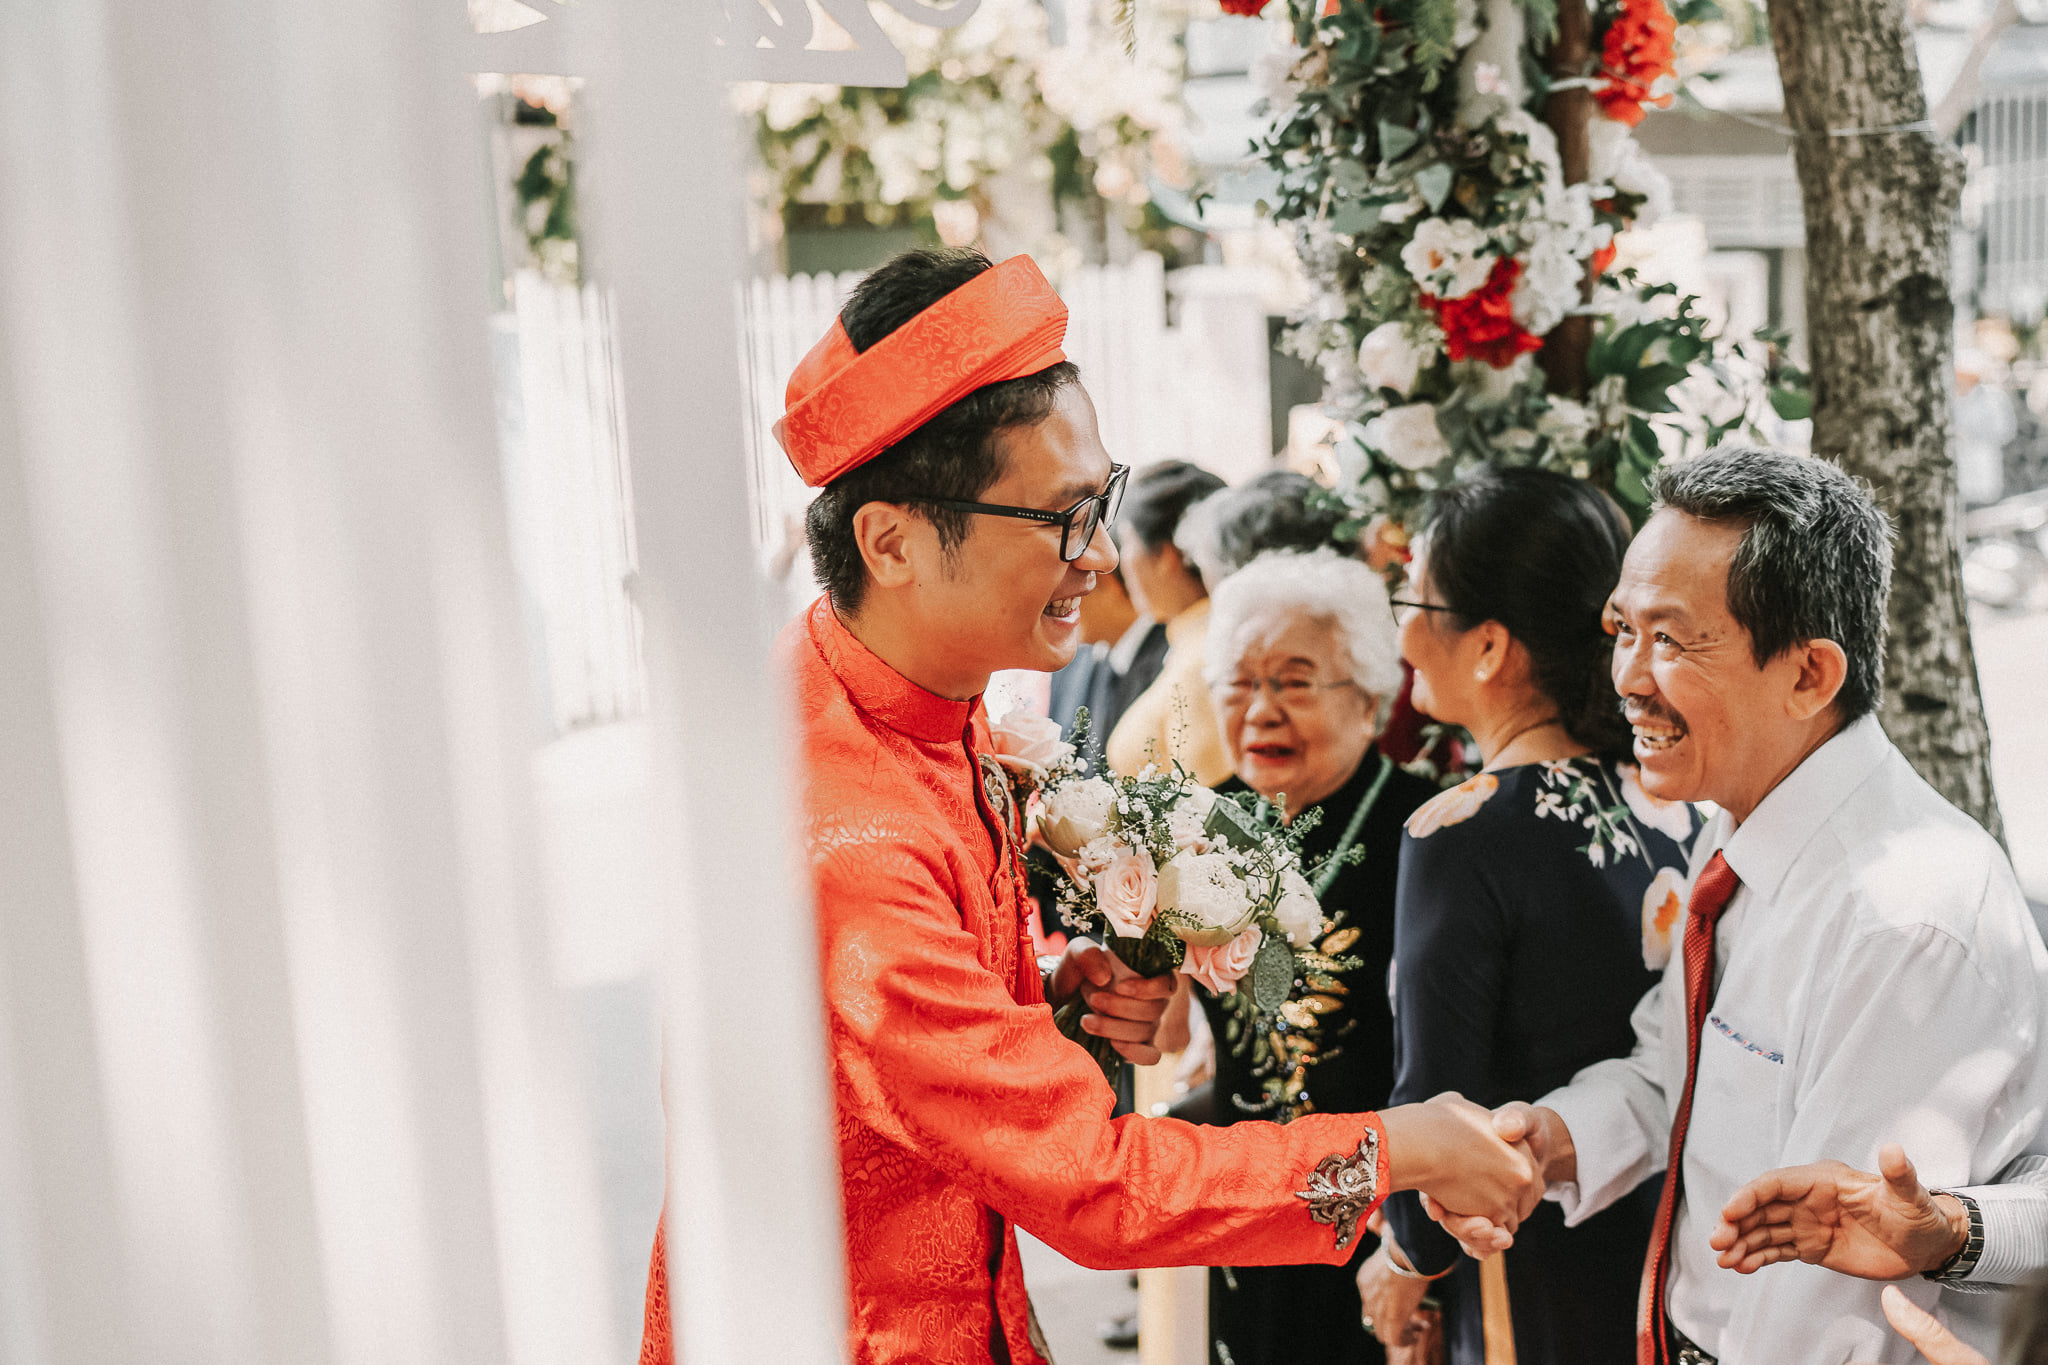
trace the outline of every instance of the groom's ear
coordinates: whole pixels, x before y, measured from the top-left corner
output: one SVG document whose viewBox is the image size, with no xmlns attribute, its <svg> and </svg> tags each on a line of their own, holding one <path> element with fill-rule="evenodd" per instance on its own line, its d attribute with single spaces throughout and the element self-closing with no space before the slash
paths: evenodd
<svg viewBox="0 0 2048 1365">
<path fill-rule="evenodd" d="M 925 524 L 908 507 L 874 500 L 862 505 L 851 518 L 851 529 L 869 576 L 879 588 L 889 589 L 913 586 L 918 579 L 918 528 Z"/>
</svg>

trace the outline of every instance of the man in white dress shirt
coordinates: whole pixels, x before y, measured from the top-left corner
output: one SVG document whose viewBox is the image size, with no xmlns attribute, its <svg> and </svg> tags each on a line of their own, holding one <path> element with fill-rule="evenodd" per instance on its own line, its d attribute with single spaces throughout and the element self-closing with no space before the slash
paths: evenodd
<svg viewBox="0 0 2048 1365">
<path fill-rule="evenodd" d="M 1936 1187 L 1986 1182 L 2031 1144 L 2048 1109 L 2048 1072 L 2037 1054 L 2048 1003 L 2048 960 L 2004 854 L 1988 834 L 1933 792 L 1889 742 L 1872 714 L 1880 697 L 1890 561 L 1889 527 L 1863 487 L 1825 462 L 1753 448 L 1727 447 L 1660 472 L 1657 510 L 1631 548 L 1610 607 L 1615 681 L 1633 726 L 1644 788 L 1660 798 L 1715 802 L 1721 809 L 1697 842 L 1683 949 L 1636 1011 L 1634 1055 L 1592 1066 L 1534 1105 L 1505 1105 L 1496 1120 L 1503 1137 L 1529 1136 L 1570 1225 L 1589 1217 L 1667 1165 L 1666 1198 L 1646 1270 L 1637 1352 L 1643 1365 L 1826 1365 L 1916 1358 L 1883 1317 L 1877 1284 L 1799 1262 L 1747 1277 L 1721 1267 L 1709 1239 L 1724 1203 L 1759 1172 L 1837 1157 L 1875 1168 L 1881 1143 L 1903 1142 Z M 1996 1340 L 1997 1297 L 1948 1295 L 1917 1279 L 1905 1291 L 1980 1348 Z M 1500 1234 L 1454 1216 L 1446 1222 L 1474 1245 Z"/>
</svg>

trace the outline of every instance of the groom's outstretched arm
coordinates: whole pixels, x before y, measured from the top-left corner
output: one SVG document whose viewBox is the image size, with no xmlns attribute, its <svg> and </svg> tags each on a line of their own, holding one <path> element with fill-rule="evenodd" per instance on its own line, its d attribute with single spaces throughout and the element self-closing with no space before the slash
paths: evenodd
<svg viewBox="0 0 2048 1365">
<path fill-rule="evenodd" d="M 1537 1191 L 1529 1160 L 1493 1135 L 1485 1110 L 1449 1102 L 1390 1110 L 1383 1117 L 1390 1178 L 1380 1183 L 1358 1153 L 1370 1127 L 1363 1115 L 1310 1114 L 1285 1126 L 1254 1121 L 1214 1129 L 1140 1116 L 1111 1119 L 1113 1097 L 1093 1059 L 1060 1034 L 1047 1007 L 1015 1002 L 1006 983 L 980 961 L 977 941 L 946 891 L 948 871 L 913 855 L 872 858 L 851 847 L 826 856 L 816 868 L 827 1025 L 839 1112 L 949 1171 L 986 1203 L 1082 1263 L 1106 1267 L 1171 1264 L 1291 1264 L 1342 1261 L 1339 1232 L 1355 1226 L 1391 1188 L 1422 1186 L 1486 1207 L 1512 1223 Z"/>
</svg>

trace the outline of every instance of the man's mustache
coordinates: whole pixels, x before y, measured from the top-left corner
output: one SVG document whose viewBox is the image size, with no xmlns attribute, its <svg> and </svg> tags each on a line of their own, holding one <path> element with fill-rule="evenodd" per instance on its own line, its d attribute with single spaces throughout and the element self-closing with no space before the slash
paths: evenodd
<svg viewBox="0 0 2048 1365">
<path fill-rule="evenodd" d="M 1682 730 L 1690 729 L 1681 716 L 1663 705 L 1636 701 L 1632 699 L 1624 702 L 1621 709 L 1628 723 L 1632 725 L 1657 724 Z"/>
</svg>

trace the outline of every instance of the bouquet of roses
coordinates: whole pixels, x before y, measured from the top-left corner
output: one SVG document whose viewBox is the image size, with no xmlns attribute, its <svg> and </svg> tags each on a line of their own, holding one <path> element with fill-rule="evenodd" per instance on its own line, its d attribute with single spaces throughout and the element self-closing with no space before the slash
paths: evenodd
<svg viewBox="0 0 2048 1365">
<path fill-rule="evenodd" d="M 1325 921 L 1299 848 L 1318 811 L 1285 825 L 1274 806 L 1250 793 L 1219 796 L 1176 763 L 1165 771 L 1151 765 L 1135 777 L 1085 774 L 1070 753 L 1045 750 L 1029 775 L 1036 790 L 1036 833 L 1064 872 L 1058 894 L 1062 919 L 1079 931 L 1098 936 L 1122 961 L 1147 977 L 1179 970 L 1221 996 L 1244 991 L 1258 1014 L 1275 1015 L 1291 994 L 1301 967 L 1327 971 L 1345 966 L 1315 952 Z M 1078 1030 L 1079 997 L 1062 1009 L 1061 1028 L 1091 1051 L 1112 1077 L 1119 1059 L 1108 1043 Z"/>
</svg>

